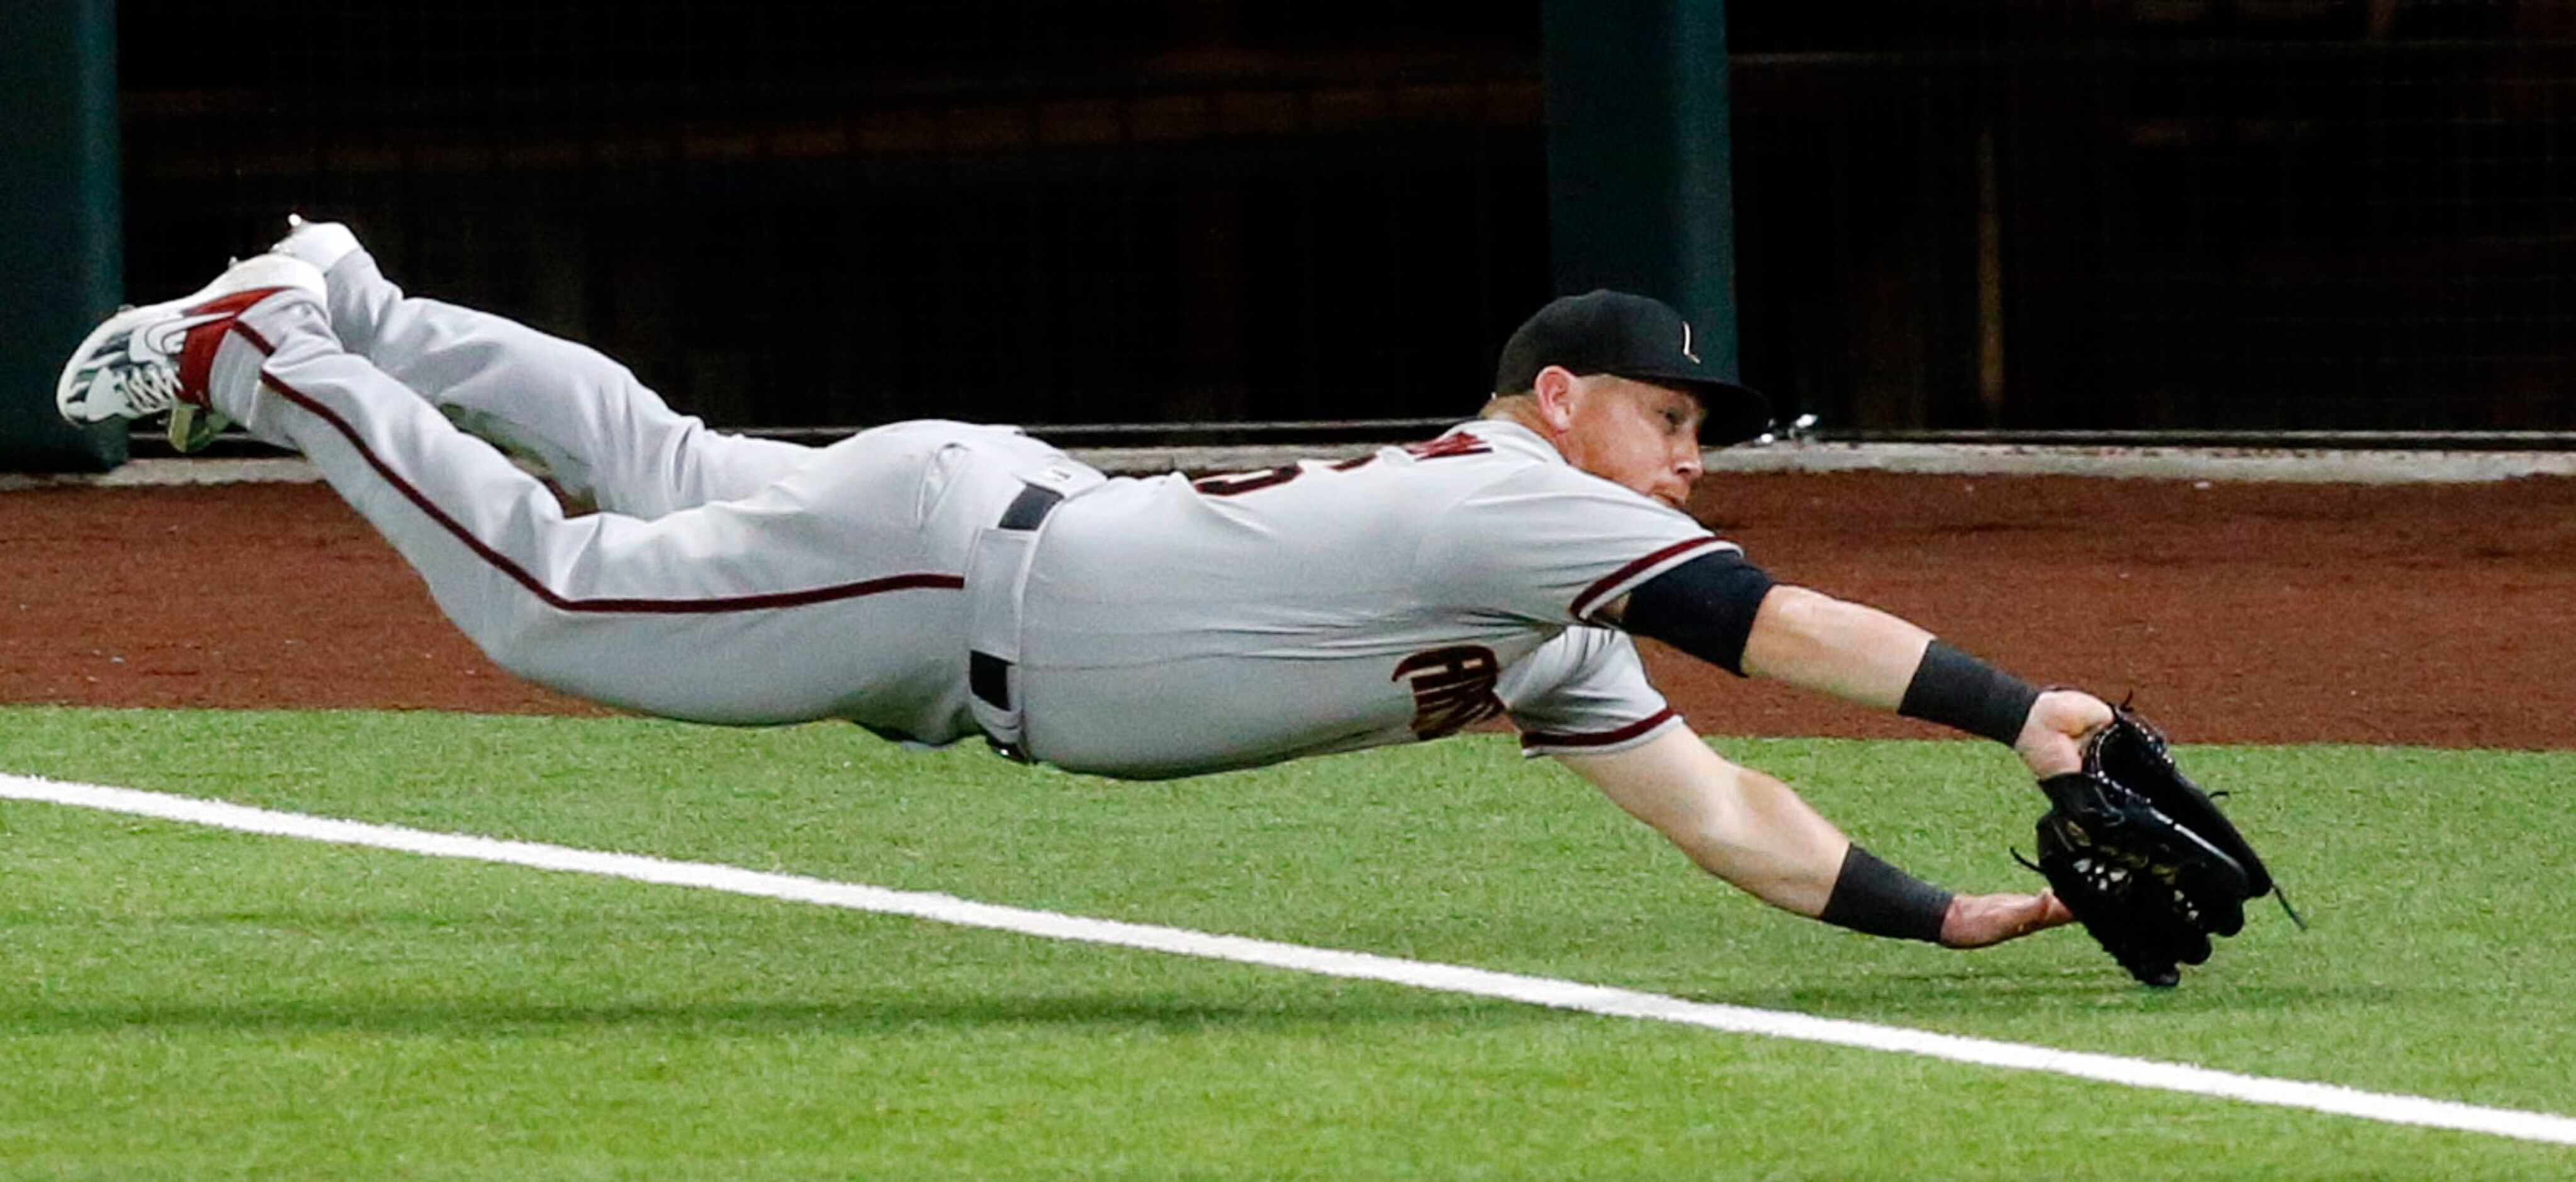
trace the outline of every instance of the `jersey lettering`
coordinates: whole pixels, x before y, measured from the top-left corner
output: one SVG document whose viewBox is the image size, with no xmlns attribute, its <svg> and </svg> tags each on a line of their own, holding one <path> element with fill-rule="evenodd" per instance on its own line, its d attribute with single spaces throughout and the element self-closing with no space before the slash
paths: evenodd
<svg viewBox="0 0 2576 1182">
<path fill-rule="evenodd" d="M 1502 713 L 1506 707 L 1495 692 L 1501 668 L 1497 655 L 1485 646 L 1463 645 L 1428 650 L 1403 659 L 1389 680 L 1410 680 L 1417 710 L 1410 726 L 1417 738 L 1426 740 L 1445 736 Z"/>
<path fill-rule="evenodd" d="M 1285 466 L 1250 472 L 1213 475 L 1193 481 L 1192 487 L 1206 496 L 1232 496 L 1285 484 L 1298 478 L 1307 470 L 1301 464 L 1293 463 Z M 1417 459 L 1425 460 L 1490 453 L 1490 445 L 1474 435 L 1464 432 L 1455 432 L 1434 440 L 1406 446 L 1404 450 Z M 1376 453 L 1329 464 L 1329 471 L 1346 472 L 1365 467 L 1376 458 Z"/>
<path fill-rule="evenodd" d="M 1491 445 L 1472 433 L 1459 431 L 1425 442 L 1406 446 L 1405 450 L 1418 459 L 1433 459 L 1490 453 Z"/>
</svg>

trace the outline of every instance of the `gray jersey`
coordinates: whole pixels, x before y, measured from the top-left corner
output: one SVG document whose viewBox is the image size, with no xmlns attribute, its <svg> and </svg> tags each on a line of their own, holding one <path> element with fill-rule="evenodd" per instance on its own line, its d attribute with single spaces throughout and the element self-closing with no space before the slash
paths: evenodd
<svg viewBox="0 0 2576 1182">
<path fill-rule="evenodd" d="M 1131 776 L 1174 776 L 1434 737 L 1507 714 L 1533 753 L 1622 750 L 1680 723 L 1647 681 L 1628 637 L 1594 622 L 1593 613 L 1664 570 L 1717 550 L 1735 549 L 1683 514 L 1572 466 L 1529 430 L 1501 421 L 1477 421 L 1425 446 L 1383 449 L 1367 458 L 1191 481 L 1176 476 L 1114 482 L 1064 504 L 1037 543 L 1023 603 L 1019 655 L 1028 754 L 1073 769 Z"/>
</svg>

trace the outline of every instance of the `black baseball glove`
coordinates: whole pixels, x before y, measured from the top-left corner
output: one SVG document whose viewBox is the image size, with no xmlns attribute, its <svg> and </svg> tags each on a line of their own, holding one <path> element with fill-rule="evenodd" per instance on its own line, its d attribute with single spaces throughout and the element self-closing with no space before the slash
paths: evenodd
<svg viewBox="0 0 2576 1182">
<path fill-rule="evenodd" d="M 2208 796 L 2176 767 L 2161 733 L 2124 705 L 2114 709 L 2114 721 L 2087 741 L 2083 770 L 2051 777 L 2039 785 L 2054 806 L 2037 823 L 2037 869 L 2084 927 L 2120 964 L 2146 985 L 2170 988 L 2179 982 L 2179 965 L 2204 963 L 2212 951 L 2211 936 L 2233 936 L 2243 927 L 2243 902 L 2276 890 L 2260 858 Z"/>
</svg>

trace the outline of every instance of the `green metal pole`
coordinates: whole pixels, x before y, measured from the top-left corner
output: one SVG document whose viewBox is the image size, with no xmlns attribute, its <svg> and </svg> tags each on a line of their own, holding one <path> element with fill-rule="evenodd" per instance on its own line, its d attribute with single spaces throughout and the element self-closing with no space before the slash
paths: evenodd
<svg viewBox="0 0 2576 1182">
<path fill-rule="evenodd" d="M 113 0 L 8 0 L 0 5 L 0 148 L 0 323 L 9 326 L 0 336 L 0 471 L 103 471 L 124 462 L 126 430 L 121 422 L 82 431 L 62 423 L 54 408 L 53 387 L 60 366 L 90 327 L 116 308 L 121 290 L 122 236 Z"/>
<path fill-rule="evenodd" d="M 1607 286 L 1654 296 L 1679 307 L 1714 353 L 1707 360 L 1727 373 L 1737 372 L 1729 84 L 1723 0 L 1545 0 L 1543 33 L 1552 269 L 1560 294 Z"/>
</svg>

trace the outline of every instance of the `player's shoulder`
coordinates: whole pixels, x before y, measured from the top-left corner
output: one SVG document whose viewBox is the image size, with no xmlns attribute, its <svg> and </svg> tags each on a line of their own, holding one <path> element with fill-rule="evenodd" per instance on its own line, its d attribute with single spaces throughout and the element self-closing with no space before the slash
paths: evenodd
<svg viewBox="0 0 2576 1182">
<path fill-rule="evenodd" d="M 1497 420 L 1469 420 L 1430 440 L 1381 448 L 1375 457 L 1408 469 L 1484 474 L 1563 464 L 1556 451 L 1524 426 Z"/>
<path fill-rule="evenodd" d="M 1438 438 L 1406 449 L 1422 456 L 1460 455 L 1485 457 L 1487 465 L 1504 467 L 1539 466 L 1566 466 L 1562 456 L 1549 444 L 1526 426 L 1503 419 L 1475 419 L 1457 425 Z"/>
<path fill-rule="evenodd" d="M 1543 440 L 1519 425 L 1478 419 L 1460 425 L 1430 440 L 1382 447 L 1365 455 L 1327 464 L 1310 460 L 1311 465 L 1360 478 L 1341 484 L 1355 495 L 1400 502 L 1407 512 L 1433 516 L 1467 498 L 1531 473 L 1549 470 L 1572 471 Z"/>
<path fill-rule="evenodd" d="M 1479 420 L 1454 429 L 1452 436 L 1467 435 L 1492 458 L 1473 475 L 1477 488 L 1471 499 L 1527 512 L 1549 503 L 1578 516 L 1606 512 L 1621 518 L 1636 516 L 1666 523 L 1701 528 L 1689 515 L 1617 482 L 1578 468 L 1529 428 L 1505 420 Z"/>
<path fill-rule="evenodd" d="M 1505 420 L 1480 419 L 1464 423 L 1430 441 L 1383 450 L 1380 454 L 1393 459 L 1391 466 L 1418 480 L 1433 477 L 1463 493 L 1491 490 L 1514 493 L 1547 490 L 1589 490 L 1596 484 L 1618 487 L 1573 467 L 1554 447 L 1528 428 Z"/>
</svg>

